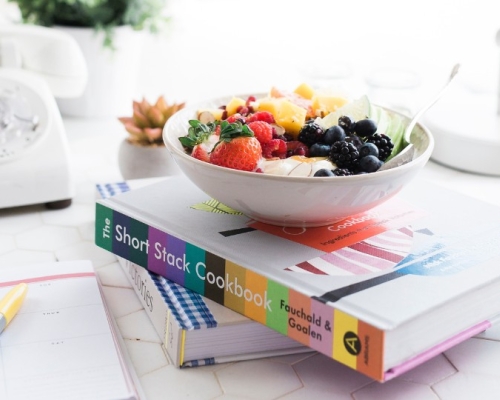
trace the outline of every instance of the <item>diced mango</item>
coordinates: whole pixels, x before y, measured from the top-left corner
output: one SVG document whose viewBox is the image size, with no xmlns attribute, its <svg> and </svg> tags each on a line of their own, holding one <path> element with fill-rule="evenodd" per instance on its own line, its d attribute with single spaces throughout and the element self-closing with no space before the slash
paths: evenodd
<svg viewBox="0 0 500 400">
<path fill-rule="evenodd" d="M 233 97 L 226 106 L 226 109 L 228 116 L 235 114 L 240 106 L 244 106 L 246 105 L 246 101 L 244 99 L 236 97 Z"/>
<path fill-rule="evenodd" d="M 291 134 L 296 140 L 301 128 L 304 124 L 306 119 L 307 110 L 285 99 L 278 102 L 279 106 L 275 115 L 276 123 L 281 126 L 285 129 L 287 133 Z"/>
<path fill-rule="evenodd" d="M 336 111 L 340 107 L 347 103 L 348 101 L 346 98 L 337 96 L 323 95 L 314 95 L 312 98 L 312 108 L 313 114 L 319 117 L 323 117 L 332 112 Z"/>
<path fill-rule="evenodd" d="M 306 83 L 301 83 L 293 92 L 297 94 L 308 100 L 312 99 L 315 93 L 314 89 L 309 85 Z"/>
<path fill-rule="evenodd" d="M 279 101 L 276 100 L 278 99 L 272 98 L 265 98 L 261 100 L 260 100 L 257 105 L 257 111 L 266 111 L 271 113 L 276 119 L 276 117 L 278 113 L 278 109 Z"/>
</svg>

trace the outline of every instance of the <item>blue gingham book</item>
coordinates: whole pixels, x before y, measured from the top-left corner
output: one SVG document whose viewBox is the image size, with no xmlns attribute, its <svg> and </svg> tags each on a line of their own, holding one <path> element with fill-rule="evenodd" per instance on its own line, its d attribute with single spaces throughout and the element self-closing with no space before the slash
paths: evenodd
<svg viewBox="0 0 500 400">
<path fill-rule="evenodd" d="M 194 292 L 185 289 L 185 288 L 158 275 L 147 271 L 170 310 L 172 315 L 183 330 L 188 330 L 217 327 L 217 322 L 200 295 Z M 217 363 L 215 357 L 207 357 L 207 358 L 192 360 L 183 360 L 180 366 L 184 367 L 191 366 L 209 365 Z"/>
</svg>

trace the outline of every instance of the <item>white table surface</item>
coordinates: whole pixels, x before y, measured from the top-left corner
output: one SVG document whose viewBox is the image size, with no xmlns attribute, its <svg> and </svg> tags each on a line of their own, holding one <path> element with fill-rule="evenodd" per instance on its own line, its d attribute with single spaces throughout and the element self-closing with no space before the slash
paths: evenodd
<svg viewBox="0 0 500 400">
<path fill-rule="evenodd" d="M 103 283 L 105 296 L 120 330 L 147 399 L 225 399 L 347 399 L 366 400 L 371 399 L 442 400 L 498 399 L 500 395 L 500 326 L 493 327 L 484 333 L 461 344 L 400 377 L 383 384 L 375 382 L 320 354 L 296 355 L 179 370 L 169 363 L 160 346 L 160 340 L 149 321 L 147 315 L 127 281 L 114 256 L 94 245 L 94 227 L 95 183 L 122 181 L 117 165 L 118 146 L 124 136 L 121 126 L 114 118 L 90 120 L 66 117 L 65 125 L 70 145 L 76 178 L 77 192 L 70 207 L 62 210 L 49 210 L 37 205 L 0 210 L 0 272 L 2 266 L 26 264 L 43 261 L 91 259 Z M 424 178 L 460 192 L 467 193 L 500 206 L 500 178 L 474 175 L 460 172 L 430 162 L 420 174 Z"/>
<path fill-rule="evenodd" d="M 447 400 L 500 399 L 500 326 L 496 326 L 397 378 L 384 384 L 377 383 L 320 354 L 288 356 L 179 370 L 169 363 L 161 348 L 160 340 L 114 256 L 94 245 L 95 184 L 122 181 L 117 160 L 119 144 L 126 134 L 116 118 L 87 119 L 65 118 L 64 123 L 70 146 L 77 187 L 72 206 L 66 209 L 50 211 L 39 205 L 0 210 L 0 274 L 2 266 L 61 260 L 91 259 L 103 283 L 105 296 L 119 327 L 147 400 L 168 399 L 224 400 L 263 399 Z M 431 84 L 432 78 L 440 84 L 464 48 L 478 49 L 478 40 L 485 44 L 488 59 L 496 59 L 489 41 L 496 31 L 497 13 L 485 12 L 484 7 L 492 7 L 489 0 L 478 0 L 482 5 L 471 8 L 463 2 L 432 2 L 433 12 L 428 12 L 419 2 L 410 7 L 415 19 L 423 21 L 411 26 L 404 17 L 409 10 L 393 0 L 346 2 L 332 30 L 328 29 L 339 3 L 331 3 L 331 8 L 320 13 L 303 12 L 302 3 L 292 1 L 280 2 L 257 1 L 244 12 L 231 8 L 234 3 L 222 0 L 202 1 L 178 1 L 173 1 L 175 17 L 173 31 L 167 40 L 157 38 L 145 45 L 137 95 L 153 99 L 161 93 L 171 100 L 195 99 L 230 93 L 228 84 L 239 93 L 268 88 L 272 85 L 296 85 L 302 77 L 291 66 L 318 63 L 331 56 L 348 55 L 348 61 L 366 71 L 370 67 L 387 64 L 394 59 L 412 62 L 423 60 L 422 71 L 433 73 L 422 84 Z M 500 206 L 500 177 L 487 177 L 460 172 L 430 162 L 419 175 L 429 180 Z M 370 15 L 378 10 L 391 17 L 390 23 L 380 23 Z M 270 4 L 283 19 L 267 17 Z M 476 79 L 492 76 L 490 67 L 485 73 L 473 74 Z M 496 67 L 475 56 L 476 65 Z M 315 1 L 313 9 L 320 10 L 327 2 Z M 397 47 L 393 41 L 400 38 L 408 45 Z M 289 29 L 292 16 L 300 29 Z M 395 46 L 380 46 L 382 38 Z M 301 39 L 307 39 L 307 47 L 297 45 Z M 363 8 L 366 12 L 362 21 L 357 14 Z M 206 64 L 199 70 L 200 55 Z M 393 18 L 394 12 L 402 12 L 401 18 Z M 254 22 L 263 15 L 263 24 Z M 275 66 L 272 73 L 267 73 L 271 64 Z M 258 50 L 267 50 L 265 58 Z M 379 36 L 366 35 L 367 30 Z M 364 61 L 357 63 L 356 54 Z M 474 29 L 468 24 L 476 20 Z M 224 18 L 215 18 L 225 11 Z M 233 57 L 230 64 L 225 56 Z M 246 14 L 248 21 L 241 20 Z"/>
</svg>

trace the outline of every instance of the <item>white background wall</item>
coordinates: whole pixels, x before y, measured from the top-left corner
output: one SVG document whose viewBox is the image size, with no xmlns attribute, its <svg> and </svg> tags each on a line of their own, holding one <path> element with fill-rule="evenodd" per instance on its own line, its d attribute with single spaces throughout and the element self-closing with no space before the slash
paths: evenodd
<svg viewBox="0 0 500 400">
<path fill-rule="evenodd" d="M 420 92 L 433 91 L 444 82 L 453 64 L 459 61 L 463 65 L 461 79 L 483 90 L 496 90 L 500 50 L 495 43 L 495 35 L 500 26 L 500 2 L 496 0 L 425 0 L 415 1 L 393 0 L 302 0 L 169 0 L 169 11 L 173 17 L 168 33 L 149 39 L 143 51 L 138 95 L 150 97 L 163 94 L 170 98 L 191 100 L 229 93 L 264 91 L 275 85 L 291 89 L 308 77 L 301 73 L 305 66 L 318 65 L 323 66 L 349 62 L 354 77 L 361 83 L 372 69 L 382 66 L 400 66 L 417 72 L 421 78 Z"/>
<path fill-rule="evenodd" d="M 141 63 L 135 98 L 145 97 L 153 100 L 162 93 L 167 99 L 193 101 L 215 96 L 268 90 L 273 85 L 292 90 L 301 81 L 311 82 L 312 78 L 305 71 L 313 69 L 329 72 L 347 64 L 352 78 L 346 83 L 361 91 L 366 90 L 365 79 L 370 72 L 380 67 L 394 66 L 412 70 L 422 79 L 415 97 L 424 97 L 437 90 L 446 79 L 453 64 L 462 62 L 462 70 L 458 78 L 462 84 L 474 90 L 495 92 L 498 86 L 500 50 L 495 43 L 495 36 L 500 27 L 500 0 L 226 0 L 168 0 L 168 12 L 172 17 L 168 30 L 159 36 L 146 35 L 146 41 L 142 53 L 137 55 Z M 7 13 L 6 0 L 0 0 L 0 24 Z"/>
</svg>

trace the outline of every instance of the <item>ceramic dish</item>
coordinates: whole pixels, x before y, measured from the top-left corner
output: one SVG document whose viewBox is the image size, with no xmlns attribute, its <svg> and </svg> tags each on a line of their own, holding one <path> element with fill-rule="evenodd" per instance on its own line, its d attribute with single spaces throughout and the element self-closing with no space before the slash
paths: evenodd
<svg viewBox="0 0 500 400">
<path fill-rule="evenodd" d="M 170 118 L 164 129 L 163 136 L 166 147 L 185 175 L 203 191 L 213 198 L 257 221 L 282 226 L 310 227 L 327 225 L 345 218 L 368 210 L 390 199 L 412 180 L 429 159 L 434 146 L 434 140 L 429 130 L 419 123 L 413 131 L 411 139 L 416 151 L 414 160 L 402 166 L 384 171 L 367 174 L 341 177 L 299 177 L 268 175 L 260 173 L 240 171 L 217 166 L 195 159 L 185 152 L 178 138 L 187 134 L 189 120 L 196 118 L 196 110 L 215 108 L 228 102 L 232 98 L 226 97 L 186 107 Z M 398 114 L 396 111 L 386 110 L 391 114 Z M 248 94 L 237 97 L 247 98 Z M 402 118 L 409 119 L 399 114 Z"/>
</svg>

